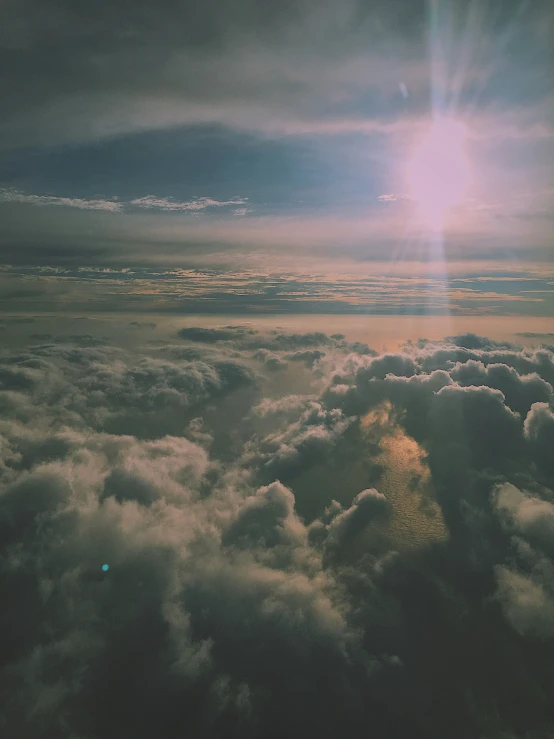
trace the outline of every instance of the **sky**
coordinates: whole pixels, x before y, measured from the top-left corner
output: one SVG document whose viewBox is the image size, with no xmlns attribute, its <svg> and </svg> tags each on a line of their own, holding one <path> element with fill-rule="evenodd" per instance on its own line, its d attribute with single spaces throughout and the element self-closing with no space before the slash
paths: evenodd
<svg viewBox="0 0 554 739">
<path fill-rule="evenodd" d="M 109 0 L 4 0 L 0 8 L 0 455 L 0 735 L 14 739 L 366 739 L 553 739 L 554 727 L 554 5 L 550 0 L 320 0 Z"/>
<path fill-rule="evenodd" d="M 0 125 L 0 258 L 6 310 L 33 310 L 17 295 L 29 288 L 28 269 L 34 270 L 33 290 L 65 293 L 67 282 L 41 269 L 76 270 L 112 270 L 121 295 L 127 290 L 117 270 L 135 277 L 139 292 L 145 268 L 151 280 L 175 269 L 201 271 L 206 285 L 215 271 L 214 295 L 222 274 L 255 281 L 260 298 L 237 302 L 238 311 L 275 310 L 266 277 L 280 275 L 291 283 L 286 302 L 294 312 L 378 312 L 552 315 L 554 168 L 554 63 L 551 40 L 554 30 L 554 9 L 549 1 L 417 0 L 322 2 L 209 2 L 202 5 L 174 0 L 98 3 L 16 0 L 2 5 L 0 44 L 4 73 L 0 82 L 5 108 Z M 429 280 L 404 291 L 395 280 L 415 276 Z M 229 312 L 225 301 L 212 296 L 209 311 Z M 352 294 L 351 281 L 361 279 L 361 296 Z M 463 142 L 448 134 L 448 126 L 459 127 Z M 333 295 L 320 285 L 331 282 Z"/>
</svg>

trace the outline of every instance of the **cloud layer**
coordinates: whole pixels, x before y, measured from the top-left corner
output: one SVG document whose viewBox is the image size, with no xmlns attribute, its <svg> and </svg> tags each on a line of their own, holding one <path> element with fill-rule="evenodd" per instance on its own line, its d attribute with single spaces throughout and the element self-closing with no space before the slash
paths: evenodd
<svg viewBox="0 0 554 739">
<path fill-rule="evenodd" d="M 261 333 L 241 326 L 222 326 L 212 331 L 190 328 L 164 342 L 130 351 L 70 338 L 3 352 L 0 362 L 0 524 L 2 592 L 9 594 L 1 612 L 3 728 L 12 737 L 179 737 L 359 736 L 369 731 L 383 737 L 546 737 L 554 728 L 550 700 L 554 597 L 554 470 L 552 466 L 554 355 L 548 348 L 524 349 L 471 335 L 407 345 L 401 353 L 380 354 L 324 334 Z"/>
<path fill-rule="evenodd" d="M 500 278 L 497 273 L 499 264 L 464 262 L 448 266 L 449 274 L 444 275 L 444 264 L 400 263 L 393 268 L 390 264 L 370 263 L 354 272 L 352 264 L 342 275 L 332 271 L 334 264 L 328 264 L 326 274 L 283 270 L 269 274 L 260 270 L 230 269 L 159 268 L 152 266 L 121 266 L 121 258 L 114 254 L 115 264 L 94 265 L 95 254 L 89 267 L 80 266 L 80 255 L 74 256 L 77 265 L 69 267 L 64 263 L 67 253 L 62 250 L 62 266 L 42 266 L 0 267 L 0 283 L 6 310 L 13 313 L 55 312 L 61 300 L 72 311 L 163 313 L 170 315 L 205 314 L 250 314 L 254 316 L 265 313 L 304 314 L 458 315 L 486 316 L 491 315 L 550 316 L 554 315 L 553 270 L 545 265 L 510 265 L 512 270 Z M 190 328 L 191 337 L 196 331 L 200 335 L 206 330 L 201 327 Z M 519 324 L 519 328 L 530 328 L 532 324 Z M 40 258 L 36 251 L 31 256 Z"/>
</svg>

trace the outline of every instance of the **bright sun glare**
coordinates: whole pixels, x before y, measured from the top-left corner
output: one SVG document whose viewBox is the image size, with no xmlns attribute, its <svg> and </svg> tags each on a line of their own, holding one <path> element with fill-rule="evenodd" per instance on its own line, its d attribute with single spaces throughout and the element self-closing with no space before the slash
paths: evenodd
<svg viewBox="0 0 554 739">
<path fill-rule="evenodd" d="M 465 148 L 466 129 L 460 122 L 443 119 L 433 123 L 426 135 L 420 143 L 408 165 L 407 175 L 409 194 L 418 205 L 422 219 L 430 226 L 437 227 L 441 225 L 448 210 L 463 199 L 470 181 L 470 173 Z"/>
</svg>

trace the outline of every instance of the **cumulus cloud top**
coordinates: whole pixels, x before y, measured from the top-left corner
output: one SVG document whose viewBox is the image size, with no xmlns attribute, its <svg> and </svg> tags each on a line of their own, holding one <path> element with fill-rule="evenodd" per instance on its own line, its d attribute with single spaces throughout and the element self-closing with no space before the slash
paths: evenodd
<svg viewBox="0 0 554 739">
<path fill-rule="evenodd" d="M 383 737 L 523 736 L 552 730 L 550 661 L 554 607 L 554 476 L 548 455 L 552 418 L 552 352 L 548 349 L 525 350 L 476 338 L 410 345 L 398 354 L 359 354 L 341 337 L 259 332 L 233 325 L 208 332 L 180 331 L 180 347 L 206 345 L 201 358 L 167 359 L 174 347 L 161 344 L 131 351 L 71 342 L 37 344 L 0 356 L 0 585 L 9 596 L 1 612 L 3 725 L 13 737 L 119 737 L 122 731 L 138 736 L 252 737 L 361 735 L 369 729 Z M 436 517 L 439 510 L 449 535 L 398 545 L 398 516 Z M 418 510 L 400 503 L 398 477 L 418 501 Z M 279 373 L 260 363 L 260 351 L 284 361 Z M 402 449 L 400 438 L 410 438 L 418 450 L 417 465 Z"/>
</svg>

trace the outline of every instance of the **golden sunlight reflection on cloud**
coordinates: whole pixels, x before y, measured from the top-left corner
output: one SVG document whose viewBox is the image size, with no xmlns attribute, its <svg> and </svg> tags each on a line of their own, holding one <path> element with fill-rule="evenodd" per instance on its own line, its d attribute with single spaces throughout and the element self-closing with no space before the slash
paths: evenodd
<svg viewBox="0 0 554 739">
<path fill-rule="evenodd" d="M 415 440 L 405 434 L 393 419 L 392 408 L 388 402 L 377 409 L 366 414 L 361 420 L 361 425 L 369 442 L 378 440 L 381 452 L 374 461 L 381 465 L 383 470 L 376 487 L 388 498 L 393 510 L 393 515 L 388 525 L 387 534 L 395 548 L 402 549 L 425 545 L 431 542 L 445 540 L 448 534 L 440 508 L 434 497 L 430 472 L 425 460 L 425 452 Z"/>
</svg>

